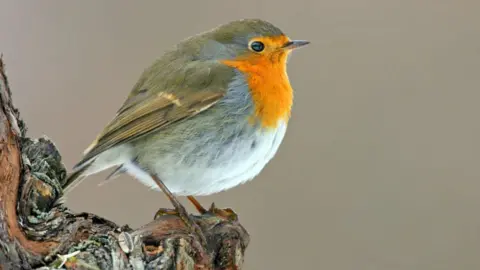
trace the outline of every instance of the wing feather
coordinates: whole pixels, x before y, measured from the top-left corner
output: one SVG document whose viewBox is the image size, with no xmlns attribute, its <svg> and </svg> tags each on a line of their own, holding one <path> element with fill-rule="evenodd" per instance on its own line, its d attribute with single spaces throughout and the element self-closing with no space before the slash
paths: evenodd
<svg viewBox="0 0 480 270">
<path fill-rule="evenodd" d="M 117 116 L 104 130 L 89 148 L 86 152 L 82 160 L 86 161 L 106 150 L 117 145 L 129 142 L 140 137 L 165 127 L 175 122 L 191 117 L 212 106 L 224 96 L 224 91 L 201 91 L 184 97 L 173 100 L 170 93 L 166 94 L 159 93 L 156 97 L 147 101 L 131 107 L 127 110 Z"/>
<path fill-rule="evenodd" d="M 104 129 L 90 146 L 85 150 L 83 159 L 74 167 L 78 169 L 81 165 L 110 148 L 132 141 L 152 132 L 162 129 L 173 123 L 192 117 L 216 104 L 225 94 L 230 80 L 233 75 L 232 71 L 224 66 L 213 66 L 209 63 L 198 66 L 190 65 L 186 68 L 177 72 L 184 82 L 180 85 L 170 84 L 157 74 L 153 76 L 146 71 L 140 81 L 136 86 L 115 117 Z M 153 77 L 156 81 L 150 81 L 144 77 Z M 211 68 L 217 68 L 216 72 L 211 72 Z M 171 77 L 172 74 L 167 72 L 170 75 L 163 78 Z M 157 89 L 161 86 L 165 89 Z"/>
</svg>

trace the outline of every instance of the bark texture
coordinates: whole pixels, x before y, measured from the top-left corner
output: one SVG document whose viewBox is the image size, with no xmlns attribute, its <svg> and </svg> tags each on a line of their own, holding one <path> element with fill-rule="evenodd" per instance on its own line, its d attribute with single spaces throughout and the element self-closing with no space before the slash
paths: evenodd
<svg viewBox="0 0 480 270">
<path fill-rule="evenodd" d="M 237 220 L 228 220 L 212 215 L 193 216 L 207 238 L 208 246 L 202 246 L 196 236 L 189 233 L 179 217 L 166 215 L 135 230 L 127 226 L 120 226 L 103 218 L 90 213 L 74 213 L 62 204 L 56 205 L 52 203 L 61 195 L 66 173 L 61 157 L 53 142 L 47 138 L 31 139 L 26 136 L 26 127 L 12 103 L 11 94 L 3 62 L 0 56 L 0 270 L 15 269 L 241 269 L 246 248 L 249 242 L 249 235 Z"/>
</svg>

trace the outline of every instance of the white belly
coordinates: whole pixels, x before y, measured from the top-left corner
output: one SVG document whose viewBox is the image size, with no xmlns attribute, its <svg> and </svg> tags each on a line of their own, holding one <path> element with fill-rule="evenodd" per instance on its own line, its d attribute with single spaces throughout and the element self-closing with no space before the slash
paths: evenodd
<svg viewBox="0 0 480 270">
<path fill-rule="evenodd" d="M 287 124 L 282 122 L 276 131 L 256 132 L 248 136 L 240 136 L 227 144 L 221 145 L 222 151 L 218 151 L 219 145 L 212 143 L 206 143 L 193 149 L 191 146 L 187 145 L 172 154 L 162 155 L 150 166 L 150 170 L 155 173 L 162 180 L 172 193 L 179 195 L 207 195 L 229 189 L 254 178 L 275 155 L 285 135 Z M 145 185 L 158 190 L 157 186 L 148 174 L 141 170 L 133 163 L 123 164 L 129 173 Z M 202 154 L 188 161 L 188 156 L 182 156 L 177 153 L 189 153 L 196 154 Z"/>
</svg>

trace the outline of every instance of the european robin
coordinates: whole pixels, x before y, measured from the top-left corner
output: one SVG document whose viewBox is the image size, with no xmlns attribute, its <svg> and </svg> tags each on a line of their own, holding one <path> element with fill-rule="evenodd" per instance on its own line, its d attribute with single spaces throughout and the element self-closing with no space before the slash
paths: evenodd
<svg viewBox="0 0 480 270">
<path fill-rule="evenodd" d="M 278 28 L 269 22 L 258 19 L 245 19 L 230 22 L 180 42 L 171 50 L 165 53 L 149 67 L 143 73 L 116 115 L 87 149 L 79 163 L 75 165 L 64 186 L 65 194 L 85 177 L 112 167 L 118 167 L 108 178 L 126 173 L 153 189 L 162 190 L 172 202 L 176 212 L 189 226 L 195 226 L 174 195 L 186 195 L 201 213 L 210 212 L 226 216 L 233 212 L 212 207 L 208 210 L 204 209 L 193 196 L 198 195 L 207 195 L 229 189 L 253 179 L 274 156 L 285 135 L 293 101 L 293 92 L 286 70 L 288 56 L 293 50 L 310 43 L 302 40 L 291 40 Z"/>
</svg>

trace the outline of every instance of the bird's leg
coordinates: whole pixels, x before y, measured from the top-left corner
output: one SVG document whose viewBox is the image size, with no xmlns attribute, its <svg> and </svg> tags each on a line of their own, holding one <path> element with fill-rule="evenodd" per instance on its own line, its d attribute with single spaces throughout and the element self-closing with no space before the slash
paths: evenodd
<svg viewBox="0 0 480 270">
<path fill-rule="evenodd" d="M 200 214 L 205 214 L 203 213 L 209 212 L 200 204 L 201 203 L 197 201 L 195 197 L 191 196 L 187 196 L 187 197 L 189 200 L 194 206 Z"/>
<path fill-rule="evenodd" d="M 200 239 L 202 246 L 207 246 L 207 242 L 205 237 L 202 231 L 198 225 L 192 220 L 186 210 L 183 206 L 177 199 L 168 189 L 165 185 L 156 175 L 152 174 L 151 177 L 168 198 L 171 202 L 175 209 L 173 210 L 163 209 L 159 209 L 155 215 L 156 220 L 159 216 L 166 215 L 176 215 L 182 219 L 182 220 L 187 226 L 189 230 L 197 234 Z"/>
<path fill-rule="evenodd" d="M 200 214 L 203 214 L 207 213 L 211 214 L 230 220 L 237 220 L 238 218 L 236 213 L 230 208 L 222 209 L 216 208 L 214 202 L 208 210 L 203 207 L 194 196 L 186 196 L 189 200 L 195 207 Z"/>
</svg>

